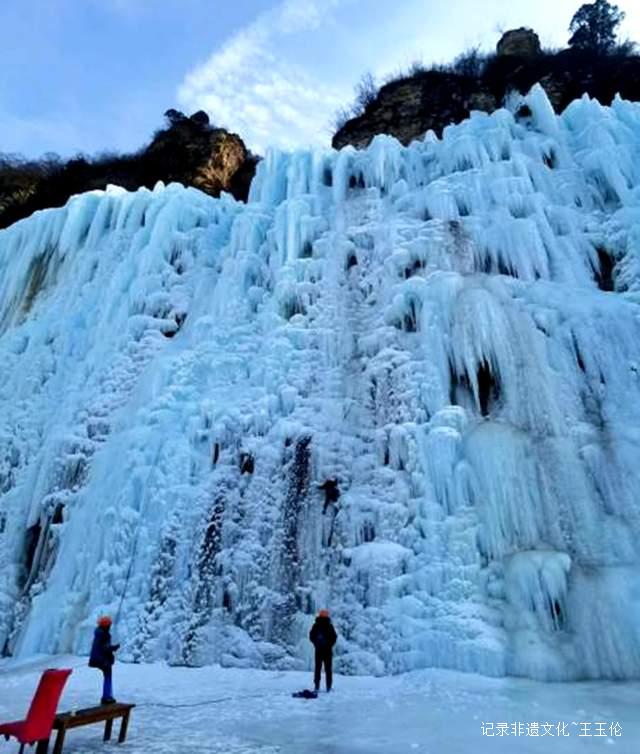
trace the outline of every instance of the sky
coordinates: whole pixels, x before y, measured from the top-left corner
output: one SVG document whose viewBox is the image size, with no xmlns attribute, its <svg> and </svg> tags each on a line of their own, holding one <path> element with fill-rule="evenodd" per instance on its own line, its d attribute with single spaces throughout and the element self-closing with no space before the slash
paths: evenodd
<svg viewBox="0 0 640 754">
<path fill-rule="evenodd" d="M 163 113 L 172 106 L 189 113 L 205 108 L 214 123 L 238 132 L 255 152 L 262 153 L 269 145 L 288 149 L 330 143 L 334 113 L 353 99 L 353 86 L 367 70 L 380 82 L 414 62 L 446 62 L 473 45 L 491 51 L 503 30 L 526 25 L 536 30 L 545 46 L 565 46 L 570 19 L 581 3 L 577 0 L 327 0 L 45 0 L 0 0 L 0 150 L 32 157 L 51 151 L 66 157 L 81 152 L 129 151 L 143 146 L 163 123 Z M 627 14 L 620 36 L 640 41 L 640 3 L 636 0 L 618 0 L 617 4 Z"/>
</svg>

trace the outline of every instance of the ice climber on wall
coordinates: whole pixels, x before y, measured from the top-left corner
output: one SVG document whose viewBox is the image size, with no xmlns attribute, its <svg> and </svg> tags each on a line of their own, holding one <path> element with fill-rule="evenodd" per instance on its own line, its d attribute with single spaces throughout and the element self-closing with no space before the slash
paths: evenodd
<svg viewBox="0 0 640 754">
<path fill-rule="evenodd" d="M 110 616 L 101 616 L 98 620 L 94 635 L 89 661 L 89 666 L 101 670 L 103 674 L 103 689 L 101 703 L 106 704 L 114 703 L 112 680 L 112 667 L 115 661 L 114 653 L 119 649 L 120 644 L 112 644 L 110 630 L 112 623 Z"/>
<path fill-rule="evenodd" d="M 328 610 L 324 609 L 319 611 L 318 615 L 311 629 L 309 636 L 310 640 L 315 648 L 315 660 L 314 683 L 316 693 L 320 687 L 322 667 L 324 665 L 327 692 L 330 691 L 332 686 L 332 662 L 333 648 L 337 639 L 337 635 L 330 618 Z"/>
</svg>

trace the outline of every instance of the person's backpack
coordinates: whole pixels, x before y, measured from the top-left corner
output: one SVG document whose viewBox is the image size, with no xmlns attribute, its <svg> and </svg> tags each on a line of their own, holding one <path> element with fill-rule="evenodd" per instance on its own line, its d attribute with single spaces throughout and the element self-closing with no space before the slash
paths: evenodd
<svg viewBox="0 0 640 754">
<path fill-rule="evenodd" d="M 308 690 L 306 689 L 301 691 L 295 692 L 291 695 L 295 698 L 311 699 L 315 699 L 318 697 L 318 693 L 313 690 Z"/>
</svg>

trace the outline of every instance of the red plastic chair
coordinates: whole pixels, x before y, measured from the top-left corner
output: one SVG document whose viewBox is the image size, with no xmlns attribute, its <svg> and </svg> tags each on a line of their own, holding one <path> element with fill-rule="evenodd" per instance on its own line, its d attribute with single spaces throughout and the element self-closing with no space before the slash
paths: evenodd
<svg viewBox="0 0 640 754">
<path fill-rule="evenodd" d="M 43 672 L 29 709 L 26 719 L 0 725 L 0 735 L 4 735 L 6 741 L 11 737 L 16 738 L 21 744 L 20 752 L 23 752 L 25 744 L 31 745 L 37 742 L 43 742 L 38 748 L 38 752 L 46 752 L 59 700 L 66 682 L 72 671 L 71 669 L 48 669 Z"/>
</svg>

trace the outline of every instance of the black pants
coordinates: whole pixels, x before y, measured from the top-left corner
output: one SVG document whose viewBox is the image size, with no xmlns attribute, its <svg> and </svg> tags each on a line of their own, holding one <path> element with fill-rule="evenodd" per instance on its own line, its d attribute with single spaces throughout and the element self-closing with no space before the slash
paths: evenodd
<svg viewBox="0 0 640 754">
<path fill-rule="evenodd" d="M 321 679 L 322 667 L 324 665 L 326 681 L 326 686 L 327 690 L 330 690 L 332 686 L 332 649 L 316 649 L 315 654 L 315 664 L 314 681 L 315 689 L 319 691 Z"/>
</svg>

